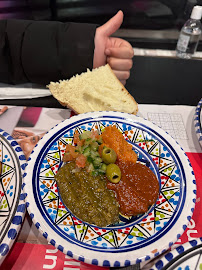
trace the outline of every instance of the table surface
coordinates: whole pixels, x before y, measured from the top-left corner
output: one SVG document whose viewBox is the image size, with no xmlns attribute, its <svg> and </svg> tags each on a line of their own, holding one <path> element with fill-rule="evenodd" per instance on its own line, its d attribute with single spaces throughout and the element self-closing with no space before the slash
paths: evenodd
<svg viewBox="0 0 202 270">
<path fill-rule="evenodd" d="M 159 125 L 167 131 L 167 127 L 177 141 L 181 144 L 193 163 L 194 167 L 194 172 L 196 173 L 197 181 L 202 181 L 202 169 L 198 172 L 199 163 L 202 159 L 202 150 L 197 139 L 196 135 L 193 131 L 192 119 L 195 111 L 195 106 L 185 106 L 157 105 L 139 104 L 139 116 L 146 118 L 148 118 Z M 12 135 L 12 129 L 22 130 L 26 130 L 35 134 L 47 131 L 53 126 L 65 119 L 71 117 L 71 111 L 67 109 L 53 108 L 46 108 L 44 107 L 40 113 L 38 120 L 31 126 L 22 123 L 21 117 L 19 117 L 19 121 L 11 124 L 12 128 L 7 124 L 5 124 L 4 115 L 0 116 L 0 122 L 1 128 L 9 129 Z M 28 244 L 35 244 L 38 248 L 46 247 L 46 250 L 42 252 L 40 248 L 38 253 L 46 252 L 48 248 L 47 246 L 48 242 L 39 232 L 33 224 L 28 214 L 27 213 L 25 219 L 16 243 L 14 245 L 13 250 L 5 260 L 3 266 L 12 260 L 13 266 L 14 267 L 9 269 L 15 269 L 15 264 L 19 262 L 20 255 L 17 262 L 15 259 L 15 249 L 18 249 L 18 245 L 25 243 Z M 197 237 L 202 236 L 202 232 L 198 228 L 197 218 L 194 220 L 195 224 L 194 230 L 198 232 L 188 238 L 188 234 L 184 235 L 182 239 L 182 243 Z M 171 130 L 166 119 L 171 119 L 172 117 L 177 118 L 180 123 L 177 128 L 180 128 L 176 133 L 176 129 Z M 132 269 L 150 269 L 150 264 L 154 264 L 155 260 L 149 264 L 135 265 L 125 268 L 120 268 L 129 270 Z M 15 115 L 17 115 L 17 110 L 27 110 L 31 107 L 9 107 L 7 113 L 15 109 Z M 201 155 L 198 157 L 194 156 L 196 155 Z M 80 265 L 80 269 L 82 269 L 82 265 Z M 53 268 L 57 270 L 61 268 Z M 61 261 L 65 258 L 60 258 Z M 2 104 L 0 108 L 3 108 Z M 27 250 L 30 247 L 26 247 Z M 118 269 L 117 267 L 112 269 Z"/>
<path fill-rule="evenodd" d="M 193 116 L 195 108 L 202 96 L 202 78 L 201 74 L 202 61 L 198 60 L 184 60 L 172 58 L 163 58 L 147 56 L 148 57 L 135 56 L 133 67 L 131 71 L 131 76 L 126 85 L 126 87 L 135 98 L 139 104 L 146 104 L 139 106 L 139 112 L 141 117 L 148 118 L 148 113 L 155 115 L 160 113 L 167 114 L 177 114 L 182 116 L 182 120 L 184 124 L 185 131 L 181 132 L 193 137 L 188 143 L 188 139 L 178 138 L 185 148 L 185 153 L 198 154 L 200 158 L 190 155 L 190 157 L 194 163 L 197 160 L 195 165 L 198 181 L 201 180 L 202 171 L 198 172 L 197 162 L 202 161 L 202 151 L 193 130 L 194 127 L 187 124 Z M 47 128 L 47 130 L 64 119 L 70 117 L 71 112 L 60 105 L 52 96 L 32 99 L 18 99 L 0 100 L 0 109 L 4 105 L 8 105 L 34 107 L 43 107 L 43 113 L 48 114 L 51 118 L 50 126 L 46 127 L 38 126 L 26 128 L 30 131 L 39 132 Z M 16 245 L 22 243 L 27 243 L 41 245 L 47 245 L 46 239 L 42 237 L 31 221 L 30 217 L 27 213 L 20 233 L 18 237 Z M 150 269 L 150 264 L 147 265 L 138 265 L 120 269 Z M 13 258 L 10 254 L 6 259 L 6 263 Z M 202 232 L 198 232 L 197 237 L 202 236 Z M 188 106 L 178 106 L 176 107 L 171 105 L 190 105 Z M 193 238 L 186 237 L 185 242 Z M 189 112 L 183 116 L 183 111 Z M 164 123 L 161 123 L 162 127 L 165 129 Z M 161 104 L 156 106 L 151 104 Z M 171 106 L 162 106 L 163 104 Z M 188 132 L 188 126 L 191 128 Z M 15 124 L 14 128 L 19 125 Z M 194 225 L 196 230 L 197 224 Z M 5 261 L 3 265 L 5 266 Z"/>
</svg>

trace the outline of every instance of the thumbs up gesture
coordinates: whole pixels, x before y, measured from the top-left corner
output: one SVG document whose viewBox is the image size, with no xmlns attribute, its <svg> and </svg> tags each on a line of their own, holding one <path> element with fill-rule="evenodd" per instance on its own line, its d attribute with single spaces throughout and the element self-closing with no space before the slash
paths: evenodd
<svg viewBox="0 0 202 270">
<path fill-rule="evenodd" d="M 132 67 L 133 62 L 132 59 L 134 55 L 132 46 L 128 42 L 124 40 L 119 38 L 111 37 L 111 35 L 117 31 L 120 27 L 123 21 L 123 12 L 119 11 L 116 15 L 103 25 L 97 28 L 94 41 L 95 43 L 94 58 L 93 63 L 93 67 L 96 68 L 105 64 L 108 63 L 119 80 L 125 85 L 126 81 L 130 76 L 130 70 Z"/>
</svg>

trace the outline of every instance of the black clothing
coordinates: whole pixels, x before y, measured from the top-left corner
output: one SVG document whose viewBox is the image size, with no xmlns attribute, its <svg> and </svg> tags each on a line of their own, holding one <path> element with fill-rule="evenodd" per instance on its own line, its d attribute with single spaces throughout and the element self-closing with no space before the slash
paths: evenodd
<svg viewBox="0 0 202 270">
<path fill-rule="evenodd" d="M 96 27 L 96 25 L 90 24 L 67 23 L 48 21 L 14 20 L 2 20 L 0 23 L 0 82 L 17 84 L 18 83 L 30 82 L 42 84 L 47 84 L 51 81 L 57 81 L 60 79 L 67 79 L 78 73 L 84 72 L 87 68 L 91 69 L 93 65 L 94 45 L 94 38 Z"/>
</svg>

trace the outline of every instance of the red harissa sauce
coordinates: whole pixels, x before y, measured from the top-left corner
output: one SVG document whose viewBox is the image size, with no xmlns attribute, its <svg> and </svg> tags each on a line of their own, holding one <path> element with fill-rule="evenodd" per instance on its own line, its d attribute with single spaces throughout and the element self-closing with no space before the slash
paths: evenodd
<svg viewBox="0 0 202 270">
<path fill-rule="evenodd" d="M 115 191 L 120 207 L 120 212 L 124 215 L 129 216 L 133 216 L 147 212 L 149 206 L 153 205 L 158 198 L 159 188 L 159 184 L 157 179 L 153 172 L 146 166 L 139 163 L 127 162 L 122 162 L 120 161 L 116 164 L 120 167 L 122 175 L 121 181 L 117 184 L 114 184 L 108 181 L 107 187 L 110 189 Z"/>
</svg>

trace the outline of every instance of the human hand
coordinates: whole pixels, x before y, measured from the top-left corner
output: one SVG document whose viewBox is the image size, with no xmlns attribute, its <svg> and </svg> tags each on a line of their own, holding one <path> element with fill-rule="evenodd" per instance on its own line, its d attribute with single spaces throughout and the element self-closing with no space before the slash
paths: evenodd
<svg viewBox="0 0 202 270">
<path fill-rule="evenodd" d="M 126 41 L 120 38 L 111 37 L 111 35 L 119 29 L 123 21 L 123 13 L 124 12 L 120 11 L 106 23 L 100 27 L 97 28 L 95 36 L 95 45 L 94 56 L 93 67 L 96 68 L 105 64 L 108 63 L 119 80 L 124 84 L 125 84 L 130 75 L 130 70 L 132 67 L 133 62 L 132 59 L 134 55 L 133 49 L 131 45 Z"/>
<path fill-rule="evenodd" d="M 9 107 L 5 106 L 4 107 L 0 109 L 0 115 L 1 115 L 9 109 L 7 108 Z"/>
</svg>

